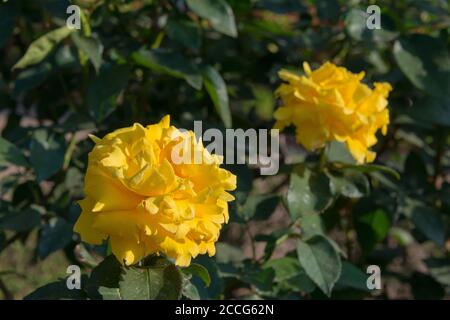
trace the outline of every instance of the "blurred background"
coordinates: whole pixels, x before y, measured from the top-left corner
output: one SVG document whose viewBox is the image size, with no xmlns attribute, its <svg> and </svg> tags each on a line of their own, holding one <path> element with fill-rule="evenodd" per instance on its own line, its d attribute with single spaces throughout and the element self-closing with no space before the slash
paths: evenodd
<svg viewBox="0 0 450 320">
<path fill-rule="evenodd" d="M 359 174 L 348 187 L 318 218 L 322 231 L 336 243 L 343 261 L 341 274 L 330 298 L 413 299 L 441 299 L 450 297 L 449 223 L 450 203 L 450 166 L 449 147 L 450 105 L 449 2 L 444 0 L 350 1 L 328 0 L 73 0 L 3 0 L 0 5 L 0 299 L 20 299 L 42 285 L 66 276 L 68 264 L 82 264 L 86 272 L 105 255 L 105 247 L 84 246 L 71 230 L 81 210 L 75 202 L 83 197 L 83 180 L 88 154 L 94 144 L 86 137 L 90 133 L 101 136 L 110 131 L 138 122 L 145 125 L 156 122 L 165 114 L 170 114 L 174 125 L 192 129 L 193 120 L 203 120 L 204 128 L 272 128 L 273 112 L 278 103 L 273 93 L 280 83 L 277 73 L 282 67 L 302 74 L 301 63 L 308 60 L 314 70 L 327 60 L 356 72 L 365 71 L 367 82 L 388 81 L 393 87 L 389 100 L 391 123 L 386 137 L 381 137 L 374 149 L 378 154 L 376 162 L 400 173 L 401 179 L 377 172 Z M 230 170 L 238 175 L 238 187 L 229 225 L 225 226 L 214 260 L 203 257 L 197 260 L 209 269 L 213 282 L 207 289 L 197 284 L 199 298 L 279 298 L 284 299 L 325 298 L 301 269 L 295 256 L 295 239 L 284 237 L 295 224 L 286 204 L 289 166 L 314 158 L 297 144 L 290 130 L 281 135 L 282 168 L 277 176 L 261 177 L 256 169 L 242 165 L 230 166 Z M 365 286 L 366 265 L 378 264 L 382 271 L 382 289 L 370 292 Z M 367 7 L 374 4 L 379 7 L 381 29 L 367 29 Z M 66 13 L 71 4 L 79 5 L 81 30 L 69 30 L 64 26 L 75 11 Z"/>
</svg>

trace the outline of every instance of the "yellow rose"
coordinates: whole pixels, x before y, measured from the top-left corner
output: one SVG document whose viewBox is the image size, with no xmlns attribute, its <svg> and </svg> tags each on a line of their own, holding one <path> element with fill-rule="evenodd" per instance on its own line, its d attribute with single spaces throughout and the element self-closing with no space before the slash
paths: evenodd
<svg viewBox="0 0 450 320">
<path fill-rule="evenodd" d="M 85 198 L 79 202 L 82 212 L 74 228 L 84 242 L 98 244 L 109 238 L 113 253 L 119 261 L 129 265 L 152 253 L 162 253 L 174 259 L 178 266 L 189 266 L 192 257 L 207 253 L 211 256 L 215 254 L 215 243 L 218 239 L 222 224 L 228 222 L 228 202 L 235 199 L 227 192 L 236 188 L 236 176 L 224 169 L 220 168 L 221 158 L 210 154 L 196 138 L 192 131 L 183 132 L 170 125 L 170 119 L 167 115 L 157 124 L 144 127 L 138 124 L 109 133 L 102 139 L 92 137 L 96 144 L 90 153 L 84 186 Z M 202 163 L 181 163 L 172 154 L 189 155 L 189 146 L 200 152 Z M 173 152 L 175 148 L 179 149 L 177 153 Z"/>
<path fill-rule="evenodd" d="M 312 71 L 306 61 L 303 66 L 306 76 L 301 76 L 285 70 L 279 72 L 280 78 L 286 82 L 277 89 L 276 94 L 282 101 L 282 106 L 275 111 L 274 116 L 276 120 L 275 128 L 282 129 L 291 124 L 296 125 L 296 141 L 310 151 L 324 147 L 327 142 L 335 140 L 346 143 L 349 150 L 358 163 L 371 162 L 375 159 L 376 154 L 368 149 L 377 142 L 376 133 L 381 127 L 382 134 L 386 134 L 389 121 L 388 103 L 387 98 L 392 88 L 389 83 L 375 83 L 373 90 L 360 81 L 364 78 L 364 72 L 357 74 L 351 73 L 346 69 L 327 62 L 318 69 Z"/>
</svg>

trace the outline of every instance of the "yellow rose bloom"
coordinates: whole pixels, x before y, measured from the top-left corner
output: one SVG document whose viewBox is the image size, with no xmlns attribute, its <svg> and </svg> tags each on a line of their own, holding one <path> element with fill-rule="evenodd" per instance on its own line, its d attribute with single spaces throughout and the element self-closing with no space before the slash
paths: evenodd
<svg viewBox="0 0 450 320">
<path fill-rule="evenodd" d="M 274 116 L 276 120 L 275 128 L 282 129 L 292 124 L 296 126 L 296 141 L 310 151 L 324 147 L 327 142 L 334 141 L 344 142 L 355 159 L 357 163 L 372 162 L 375 158 L 376 154 L 368 149 L 377 143 L 376 133 L 381 127 L 381 131 L 385 136 L 389 122 L 388 102 L 387 98 L 392 88 L 389 83 L 375 83 L 373 89 L 360 81 L 364 78 L 364 72 L 356 74 L 352 73 L 346 69 L 327 62 L 313 72 L 305 61 L 304 66 L 305 77 L 282 69 L 279 73 L 280 78 L 285 81 L 277 90 L 276 95 L 282 99 L 282 106 L 275 111 Z"/>
<path fill-rule="evenodd" d="M 228 202 L 235 199 L 227 192 L 236 188 L 236 176 L 224 169 L 219 167 L 222 161 L 219 156 L 211 155 L 196 138 L 192 131 L 182 131 L 170 125 L 170 119 L 167 115 L 159 123 L 145 127 L 139 124 L 117 130 L 108 134 L 102 139 L 91 136 L 96 144 L 89 156 L 84 188 L 85 198 L 79 202 L 82 212 L 74 228 L 84 242 L 100 245 L 104 239 L 109 239 L 113 253 L 122 264 L 131 265 L 151 253 L 163 254 L 174 259 L 178 266 L 189 266 L 192 257 L 207 253 L 211 256 L 215 254 L 215 243 L 218 239 L 222 224 L 228 222 Z M 199 152 L 201 162 L 172 160 L 175 148 L 179 148 L 178 155 L 189 155 L 192 149 Z"/>
</svg>

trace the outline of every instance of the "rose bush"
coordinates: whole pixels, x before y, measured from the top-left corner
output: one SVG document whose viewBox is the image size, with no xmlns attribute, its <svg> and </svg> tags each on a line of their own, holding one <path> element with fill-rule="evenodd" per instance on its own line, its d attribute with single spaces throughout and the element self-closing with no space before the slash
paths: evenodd
<svg viewBox="0 0 450 320">
<path fill-rule="evenodd" d="M 449 4 L 443 1 L 376 0 L 379 11 L 367 12 L 370 1 L 316 0 L 164 0 L 52 1 L 9 0 L 0 2 L 0 298 L 11 299 L 356 299 L 448 299 L 450 183 L 449 120 L 450 57 L 449 52 Z M 280 169 L 274 176 L 261 175 L 259 164 L 229 164 L 193 137 L 193 121 L 201 119 L 203 128 L 256 130 L 281 128 L 278 154 Z M 80 289 L 68 290 L 66 283 L 70 264 L 81 267 Z M 366 281 L 373 266 L 380 268 L 382 288 L 373 291 Z M 190 157 L 189 148 L 200 155 L 200 163 L 178 161 Z M 245 138 L 233 146 L 249 151 Z M 68 5 L 79 5 L 80 12 L 67 13 Z M 379 28 L 367 28 L 376 21 L 381 21 Z M 80 29 L 68 28 L 78 19 Z"/>
</svg>

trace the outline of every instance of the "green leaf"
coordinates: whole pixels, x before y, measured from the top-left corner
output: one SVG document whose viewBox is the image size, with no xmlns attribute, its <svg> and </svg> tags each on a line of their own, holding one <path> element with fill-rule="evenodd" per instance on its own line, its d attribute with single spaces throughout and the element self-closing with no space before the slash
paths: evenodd
<svg viewBox="0 0 450 320">
<path fill-rule="evenodd" d="M 30 44 L 25 54 L 13 67 L 13 69 L 18 69 L 25 68 L 29 66 L 34 65 L 44 60 L 51 51 L 64 39 L 73 31 L 65 26 L 54 30 L 42 36 Z"/>
<path fill-rule="evenodd" d="M 306 239 L 310 238 L 317 234 L 322 235 L 326 234 L 325 233 L 325 228 L 322 220 L 320 215 L 316 213 L 311 213 L 313 214 L 305 214 L 300 217 L 299 222 L 301 229 L 303 238 Z"/>
<path fill-rule="evenodd" d="M 325 150 L 325 158 L 326 158 L 328 162 L 336 162 L 353 165 L 357 163 L 356 162 L 355 160 L 344 143 L 335 141 L 331 141 L 328 145 Z"/>
<path fill-rule="evenodd" d="M 182 294 L 184 296 L 191 300 L 200 300 L 200 295 L 197 288 L 189 281 L 186 281 L 183 287 Z"/>
<path fill-rule="evenodd" d="M 315 3 L 318 17 L 322 20 L 326 20 L 331 21 L 337 23 L 338 20 L 340 16 L 340 8 L 339 4 L 337 0 L 316 0 Z"/>
<path fill-rule="evenodd" d="M 366 176 L 362 173 L 354 170 L 344 169 L 332 175 L 330 173 L 330 189 L 333 194 L 340 194 L 349 198 L 360 198 L 366 196 L 370 193 L 370 187 L 369 182 Z"/>
<path fill-rule="evenodd" d="M 37 210 L 29 208 L 31 209 L 26 209 L 21 211 L 15 212 L 9 212 L 5 215 L 0 218 L 0 229 L 15 231 L 19 232 L 22 231 L 27 231 L 32 229 L 40 225 L 40 214 Z"/>
<path fill-rule="evenodd" d="M 436 97 L 428 96 L 422 99 L 421 99 L 415 103 L 408 114 L 417 120 L 422 121 L 436 125 L 445 126 L 450 127 L 450 97 Z"/>
<path fill-rule="evenodd" d="M 191 21 L 185 20 L 178 20 L 170 19 L 166 27 L 168 37 L 188 48 L 196 50 L 200 47 L 201 41 L 201 36 L 200 29 L 197 24 Z"/>
<path fill-rule="evenodd" d="M 255 235 L 255 241 L 260 242 L 265 242 L 266 244 L 264 250 L 264 254 L 263 261 L 269 260 L 277 246 L 286 240 L 288 236 L 292 231 L 290 227 L 284 227 L 279 229 L 273 230 L 270 234 L 259 234 Z"/>
<path fill-rule="evenodd" d="M 437 281 L 442 284 L 446 286 L 450 286 L 450 259 L 448 258 L 430 258 L 425 260 L 425 262 L 429 270 L 432 277 Z"/>
<path fill-rule="evenodd" d="M 180 298 L 182 290 L 182 275 L 176 266 L 172 264 L 162 264 L 143 268 L 133 267 L 125 268 L 122 278 L 119 284 L 121 298 L 127 300 L 172 300 Z"/>
<path fill-rule="evenodd" d="M 445 227 L 442 215 L 440 212 L 431 207 L 417 206 L 412 209 L 411 215 L 411 219 L 414 223 L 417 228 L 429 239 L 433 241 L 440 246 L 443 246 L 445 241 Z"/>
<path fill-rule="evenodd" d="M 382 24 L 381 29 L 369 29 L 367 26 L 367 20 L 369 16 L 365 11 L 357 9 L 351 9 L 348 13 L 345 18 L 345 24 L 346 30 L 350 37 L 358 41 L 390 41 L 394 39 L 398 36 L 398 32 L 387 30 Z M 381 23 L 388 18 L 384 16 L 380 17 Z"/>
<path fill-rule="evenodd" d="M 411 290 L 415 299 L 420 300 L 442 300 L 446 295 L 446 293 L 442 285 L 441 285 L 432 277 L 430 275 L 415 271 L 410 278 Z"/>
<path fill-rule="evenodd" d="M 98 287 L 98 292 L 103 300 L 121 300 L 120 291 L 118 288 Z"/>
<path fill-rule="evenodd" d="M 300 264 L 302 266 L 306 273 L 323 292 L 328 296 L 330 296 L 333 288 L 340 276 L 342 266 L 340 257 L 335 248 L 325 236 L 319 235 L 315 235 L 315 236 L 305 241 L 299 240 L 297 243 L 297 253 Z"/>
<path fill-rule="evenodd" d="M 60 218 L 52 218 L 42 229 L 39 236 L 39 240 L 38 244 L 37 249 L 38 256 L 42 259 L 46 258 L 50 254 L 58 250 L 62 249 L 71 242 L 72 238 L 72 226 L 64 220 Z"/>
<path fill-rule="evenodd" d="M 222 33 L 233 37 L 237 37 L 237 30 L 236 26 L 233 12 L 231 8 L 225 0 L 186 0 L 188 7 L 199 16 L 206 19 L 210 22 L 212 27 L 216 30 Z"/>
<path fill-rule="evenodd" d="M 26 167 L 29 167 L 29 164 L 20 150 L 15 145 L 8 141 L 0 137 L 0 167 L 10 165 L 14 165 Z"/>
<path fill-rule="evenodd" d="M 372 210 L 368 211 L 355 209 L 355 226 L 359 241 L 364 252 L 364 253 L 368 254 L 372 251 L 376 244 L 383 240 L 389 232 L 390 222 L 389 218 L 386 213 L 383 209 L 376 209 L 374 210 L 370 208 Z"/>
<path fill-rule="evenodd" d="M 380 172 L 385 173 L 390 175 L 398 180 L 400 180 L 400 174 L 395 170 L 391 168 L 382 165 L 376 164 L 371 164 L 351 165 L 347 164 L 335 163 L 335 166 L 339 169 L 350 169 L 356 171 L 358 171 L 364 173 L 369 173 Z"/>
<path fill-rule="evenodd" d="M 72 33 L 71 37 L 78 49 L 85 53 L 91 62 L 95 69 L 98 75 L 100 68 L 102 62 L 103 46 L 99 39 L 88 37 L 83 36 L 78 33 Z"/>
<path fill-rule="evenodd" d="M 402 246 L 407 246 L 413 243 L 414 239 L 410 232 L 404 229 L 397 227 L 392 227 L 389 232 L 392 237 Z"/>
<path fill-rule="evenodd" d="M 234 263 L 239 262 L 245 259 L 245 256 L 241 248 L 225 243 L 221 242 L 217 242 L 219 243 L 216 243 L 216 261 L 219 263 L 226 263 L 230 262 Z"/>
<path fill-rule="evenodd" d="M 196 287 L 198 289 L 201 299 L 219 299 L 223 291 L 224 287 L 224 282 L 223 278 L 219 274 L 219 270 L 216 262 L 212 259 L 204 255 L 200 255 L 195 259 L 196 263 L 203 265 L 209 272 L 211 279 L 211 283 L 209 287 L 205 287 L 203 282 L 200 278 L 196 277 L 192 278 L 191 281 Z M 217 254 L 221 248 L 216 248 Z"/>
<path fill-rule="evenodd" d="M 84 176 L 82 172 L 75 167 L 70 167 L 66 172 L 66 174 L 64 182 L 65 186 L 71 195 L 78 196 L 82 195 L 83 191 L 83 184 Z"/>
<path fill-rule="evenodd" d="M 226 84 L 221 76 L 214 68 L 210 66 L 203 67 L 203 78 L 205 85 L 205 87 L 211 98 L 215 107 L 216 111 L 224 123 L 225 127 L 230 128 L 232 125 L 232 121 Z"/>
<path fill-rule="evenodd" d="M 203 266 L 199 264 L 195 263 L 191 263 L 189 266 L 182 269 L 183 272 L 188 274 L 192 276 L 194 275 L 199 277 L 204 283 L 207 288 L 211 284 L 211 279 L 208 270 Z"/>
<path fill-rule="evenodd" d="M 98 258 L 95 256 L 93 254 L 83 243 L 78 243 L 80 244 L 77 244 L 74 250 L 74 254 L 77 260 L 78 261 L 82 264 L 88 267 L 93 269 L 94 268 L 98 265 Z"/>
<path fill-rule="evenodd" d="M 275 273 L 274 281 L 283 281 L 293 277 L 297 275 L 301 271 L 301 267 L 297 258 L 291 257 L 282 257 L 284 258 L 273 259 L 266 262 L 263 266 L 263 268 L 270 268 L 274 269 Z"/>
<path fill-rule="evenodd" d="M 114 291 L 119 297 L 119 282 L 121 278 L 122 268 L 120 262 L 116 259 L 114 255 L 109 255 L 96 267 L 92 271 L 86 286 L 86 290 L 91 298 L 96 299 L 105 299 L 105 300 L 113 298 Z M 107 290 L 112 289 L 114 290 Z"/>
<path fill-rule="evenodd" d="M 394 45 L 393 52 L 397 63 L 402 71 L 411 82 L 418 88 L 431 95 L 446 98 L 450 89 L 450 56 L 448 51 L 442 40 L 437 39 L 426 35 L 413 35 L 413 36 L 402 38 L 396 41 Z"/>
<path fill-rule="evenodd" d="M 316 287 L 314 283 L 306 274 L 304 270 L 300 265 L 298 259 L 291 257 L 281 257 L 283 258 L 273 259 L 268 261 L 263 265 L 263 269 L 270 268 L 274 270 L 275 274 L 274 281 L 278 282 L 282 288 L 286 288 L 292 290 L 299 291 L 305 293 L 309 293 L 313 291 Z"/>
<path fill-rule="evenodd" d="M 190 85 L 199 91 L 202 87 L 202 77 L 198 70 L 198 66 L 178 53 L 169 51 L 162 49 L 154 49 L 152 50 L 140 50 L 132 54 L 132 58 L 136 64 L 174 77 L 183 79 Z"/>
<path fill-rule="evenodd" d="M 248 262 L 244 264 L 244 268 L 239 276 L 239 279 L 245 282 L 254 286 L 257 291 L 257 293 L 268 294 L 273 290 L 273 283 L 275 276 L 275 272 L 272 268 L 260 269 L 259 266 L 252 262 Z"/>
<path fill-rule="evenodd" d="M 125 65 L 109 65 L 101 69 L 99 74 L 92 77 L 89 81 L 87 92 L 87 103 L 91 115 L 97 122 L 101 122 L 115 110 L 117 106 L 117 98 L 127 85 L 130 72 L 129 66 Z"/>
<path fill-rule="evenodd" d="M 256 220 L 265 220 L 273 213 L 279 202 L 279 197 L 276 195 L 254 195 L 248 197 L 243 206 L 238 207 L 237 214 L 245 220 L 243 221 Z"/>
<path fill-rule="evenodd" d="M 45 180 L 59 171 L 63 164 L 65 151 L 65 141 L 63 137 L 50 132 L 45 129 L 38 129 L 33 132 L 30 147 L 30 162 L 35 170 L 38 182 Z"/>
<path fill-rule="evenodd" d="M 335 287 L 347 287 L 357 289 L 364 291 L 369 291 L 367 287 L 367 283 L 368 275 L 355 266 L 350 263 L 346 261 L 342 261 L 342 272 L 340 277 Z"/>
<path fill-rule="evenodd" d="M 80 300 L 84 300 L 87 298 L 85 292 L 81 289 L 74 289 L 70 290 L 67 286 L 66 279 L 62 280 L 56 281 L 45 285 L 37 289 L 25 297 L 24 296 L 24 300 L 52 300 L 63 299 Z M 81 283 L 86 279 L 81 278 Z"/>
<path fill-rule="evenodd" d="M 417 152 L 411 151 L 408 156 L 405 162 L 404 167 L 403 178 L 405 182 L 410 190 L 414 190 L 416 191 L 424 188 L 427 184 L 427 179 L 428 175 L 427 173 L 425 164 L 421 157 Z"/>
<path fill-rule="evenodd" d="M 44 82 L 53 71 L 51 63 L 45 62 L 36 66 L 28 68 L 19 73 L 16 79 L 14 85 L 13 94 L 16 98 L 20 94 L 28 91 L 38 86 Z"/>
<path fill-rule="evenodd" d="M 13 207 L 18 208 L 22 208 L 33 205 L 34 203 L 38 203 L 42 201 L 43 195 L 42 191 L 38 183 L 32 180 L 27 181 L 19 184 L 15 187 L 11 203 Z"/>
<path fill-rule="evenodd" d="M 317 173 L 312 171 L 306 167 L 298 167 L 296 171 L 290 175 L 290 183 L 287 198 L 287 202 L 290 215 L 294 221 L 303 215 L 309 213 L 319 213 L 323 211 L 331 204 L 333 199 L 330 188 L 329 178 L 323 173 Z"/>
</svg>

